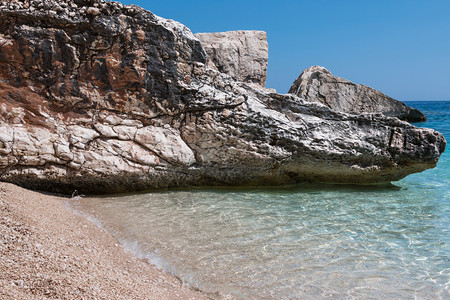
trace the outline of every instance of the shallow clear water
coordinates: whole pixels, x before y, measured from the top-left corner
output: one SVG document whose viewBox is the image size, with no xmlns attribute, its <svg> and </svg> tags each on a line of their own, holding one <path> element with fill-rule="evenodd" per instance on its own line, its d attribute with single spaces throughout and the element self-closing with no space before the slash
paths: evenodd
<svg viewBox="0 0 450 300">
<path fill-rule="evenodd" d="M 411 176 L 387 186 L 304 185 L 280 188 L 224 189 L 194 189 L 100 198 L 85 198 L 73 203 L 76 208 L 99 219 L 103 226 L 111 231 L 127 248 L 181 278 L 187 283 L 210 292 L 219 291 L 244 298 L 309 299 L 325 298 L 424 299 L 450 299 L 450 172 L 449 151 L 445 151 L 435 169 Z M 450 102 L 413 102 L 407 103 L 423 111 L 430 121 L 418 125 L 437 129 L 450 139 Z"/>
</svg>

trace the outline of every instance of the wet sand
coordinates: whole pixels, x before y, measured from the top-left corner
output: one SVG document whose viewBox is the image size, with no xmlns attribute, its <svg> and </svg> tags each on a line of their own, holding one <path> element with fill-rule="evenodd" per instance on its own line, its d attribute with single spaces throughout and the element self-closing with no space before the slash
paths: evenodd
<svg viewBox="0 0 450 300">
<path fill-rule="evenodd" d="M 176 278 L 159 270 L 126 252 L 111 235 L 84 218 L 68 210 L 64 205 L 66 199 L 26 190 L 14 185 L 0 182 L 0 299 L 43 299 L 48 298 L 71 299 L 207 299 L 206 295 L 186 287 Z"/>
</svg>

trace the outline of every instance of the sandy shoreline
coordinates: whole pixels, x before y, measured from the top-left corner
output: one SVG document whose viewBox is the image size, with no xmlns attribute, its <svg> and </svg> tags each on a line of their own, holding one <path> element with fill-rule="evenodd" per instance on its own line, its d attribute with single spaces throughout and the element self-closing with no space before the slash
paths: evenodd
<svg viewBox="0 0 450 300">
<path fill-rule="evenodd" d="M 155 268 L 126 252 L 109 233 L 104 232 L 91 222 L 80 216 L 69 211 L 63 204 L 64 198 L 55 197 L 23 189 L 14 185 L 0 182 L 0 299 L 38 299 L 53 298 L 76 299 L 208 299 L 205 295 L 183 286 L 178 279 Z"/>
</svg>

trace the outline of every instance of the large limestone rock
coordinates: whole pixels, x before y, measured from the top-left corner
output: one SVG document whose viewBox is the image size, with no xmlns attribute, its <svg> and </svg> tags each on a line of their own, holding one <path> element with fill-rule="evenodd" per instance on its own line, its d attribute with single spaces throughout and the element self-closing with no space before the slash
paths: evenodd
<svg viewBox="0 0 450 300">
<path fill-rule="evenodd" d="M 387 182 L 434 167 L 446 144 L 442 134 L 430 129 L 418 128 L 394 118 L 387 118 L 381 115 L 353 115 L 336 112 L 321 104 L 308 102 L 295 95 L 280 95 L 254 85 L 235 81 L 229 76 L 206 66 L 206 54 L 199 40 L 183 25 L 156 16 L 138 7 L 103 1 L 43 1 L 35 0 L 30 7 L 28 3 L 0 2 L 0 179 L 32 188 L 57 192 L 104 193 L 192 185 L 286 184 L 307 181 L 355 183 Z"/>
<path fill-rule="evenodd" d="M 201 42 L 207 54 L 209 63 L 214 67 L 221 72 L 229 75 L 237 81 L 256 83 L 264 88 L 267 75 L 268 55 L 268 46 L 266 33 L 262 31 L 244 31 L 234 31 L 214 33 L 197 33 L 195 35 Z"/>
<path fill-rule="evenodd" d="M 407 106 L 403 103 L 385 95 L 374 89 L 360 84 L 356 84 L 342 78 L 334 76 L 325 67 L 313 66 L 303 71 L 290 88 L 289 92 L 311 102 L 319 102 L 337 111 L 354 114 L 369 113 L 382 113 L 383 115 L 395 117 L 411 122 L 421 122 L 426 121 L 425 115 L 416 109 Z"/>
</svg>

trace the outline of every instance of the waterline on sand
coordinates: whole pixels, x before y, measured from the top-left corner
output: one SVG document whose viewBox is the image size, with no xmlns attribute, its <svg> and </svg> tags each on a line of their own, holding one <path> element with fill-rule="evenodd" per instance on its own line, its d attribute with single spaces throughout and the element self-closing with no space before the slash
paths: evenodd
<svg viewBox="0 0 450 300">
<path fill-rule="evenodd" d="M 279 299 L 300 298 L 399 298 L 444 299 L 449 297 L 450 261 L 450 159 L 446 150 L 435 169 L 412 175 L 398 182 L 382 186 L 318 185 L 306 184 L 293 187 L 267 188 L 190 189 L 108 197 L 86 198 L 80 200 L 78 209 L 99 218 L 108 230 L 113 231 L 117 239 L 124 241 L 142 255 L 157 255 L 168 270 L 194 286 L 210 292 L 219 291 L 242 298 L 275 298 Z M 430 121 L 419 125 L 434 128 L 449 136 L 450 114 L 446 102 L 413 104 L 425 113 Z"/>
</svg>

